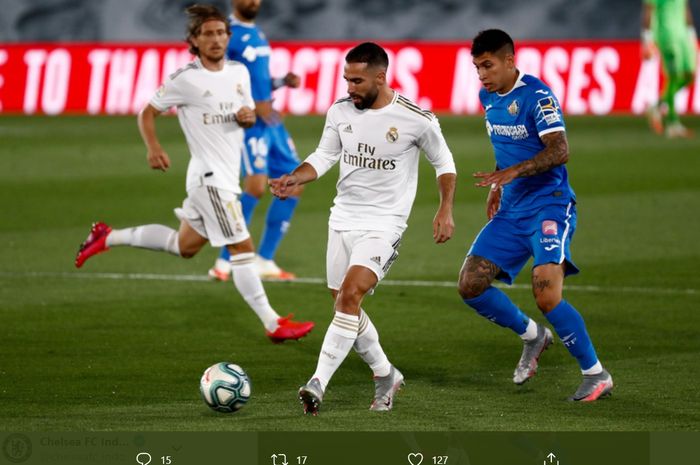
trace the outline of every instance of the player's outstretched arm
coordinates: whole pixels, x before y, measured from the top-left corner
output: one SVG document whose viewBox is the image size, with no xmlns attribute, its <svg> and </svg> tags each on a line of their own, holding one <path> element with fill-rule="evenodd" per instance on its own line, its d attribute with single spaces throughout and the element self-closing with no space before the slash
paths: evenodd
<svg viewBox="0 0 700 465">
<path fill-rule="evenodd" d="M 278 112 L 273 109 L 272 105 L 272 101 L 255 101 L 255 111 L 256 115 L 260 118 L 268 125 L 275 125 L 281 123 L 281 117 Z"/>
<path fill-rule="evenodd" d="M 543 135 L 541 139 L 545 146 L 545 148 L 533 157 L 529 159 L 505 169 L 491 172 L 478 172 L 473 174 L 473 176 L 482 180 L 474 184 L 478 187 L 489 187 L 492 189 L 496 189 L 511 182 L 518 177 L 523 177 L 534 176 L 545 172 L 557 166 L 564 164 L 568 161 L 569 153 L 568 142 L 566 136 L 565 131 L 559 131 Z"/>
<path fill-rule="evenodd" d="M 446 173 L 441 175 L 437 178 L 440 195 L 440 204 L 433 221 L 433 237 L 436 243 L 444 243 L 452 237 L 454 231 L 453 206 L 456 181 L 456 174 L 452 173 Z"/>
<path fill-rule="evenodd" d="M 272 89 L 275 90 L 284 86 L 292 88 L 298 88 L 300 84 L 301 80 L 299 76 L 292 72 L 288 72 L 284 77 L 280 77 L 272 79 Z"/>
<path fill-rule="evenodd" d="M 142 138 L 147 149 L 147 158 L 149 165 L 152 169 L 158 169 L 165 172 L 170 166 L 170 162 L 169 157 L 161 146 L 156 134 L 155 125 L 155 118 L 162 113 L 150 104 L 147 104 L 139 113 L 137 119 L 138 127 Z"/>
<path fill-rule="evenodd" d="M 273 179 L 269 179 L 268 182 L 272 194 L 283 200 L 289 197 L 294 192 L 296 187 L 300 185 L 305 184 L 314 180 L 318 177 L 316 170 L 309 164 L 303 161 L 292 173 L 283 175 L 279 178 Z"/>
</svg>

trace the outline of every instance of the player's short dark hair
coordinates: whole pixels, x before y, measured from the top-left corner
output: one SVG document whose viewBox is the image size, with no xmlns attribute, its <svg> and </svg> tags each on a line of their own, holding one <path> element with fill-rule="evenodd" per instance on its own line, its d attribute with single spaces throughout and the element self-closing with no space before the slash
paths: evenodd
<svg viewBox="0 0 700 465">
<path fill-rule="evenodd" d="M 185 9 L 188 19 L 186 34 L 186 40 L 189 45 L 189 52 L 195 55 L 199 56 L 199 49 L 190 43 L 190 39 L 196 37 L 200 34 L 202 26 L 205 22 L 212 20 L 222 21 L 225 25 L 229 35 L 231 34 L 230 31 L 227 18 L 219 9 L 212 5 L 198 4 L 193 4 Z"/>
<path fill-rule="evenodd" d="M 387 69 L 389 62 L 387 53 L 382 47 L 375 43 L 371 42 L 365 42 L 356 46 L 348 52 L 345 59 L 347 63 L 367 63 L 368 67 L 379 67 Z"/>
<path fill-rule="evenodd" d="M 505 31 L 498 29 L 487 29 L 479 32 L 474 38 L 472 42 L 471 54 L 474 58 L 488 52 L 494 54 L 500 52 L 505 49 L 506 53 L 515 54 L 515 48 L 513 40 Z"/>
</svg>

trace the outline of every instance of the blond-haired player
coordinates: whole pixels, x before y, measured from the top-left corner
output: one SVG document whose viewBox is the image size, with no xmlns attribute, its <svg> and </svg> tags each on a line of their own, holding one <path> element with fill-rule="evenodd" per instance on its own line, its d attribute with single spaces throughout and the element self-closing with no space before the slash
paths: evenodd
<svg viewBox="0 0 700 465">
<path fill-rule="evenodd" d="M 175 212 L 181 222 L 179 230 L 156 224 L 114 230 L 103 222 L 93 224 L 90 234 L 80 248 L 75 261 L 76 267 L 81 267 L 88 258 L 116 246 L 129 246 L 167 252 L 185 258 L 193 257 L 209 241 L 213 247 L 226 246 L 231 253 L 231 265 L 234 284 L 244 299 L 261 320 L 270 339 L 275 342 L 303 337 L 314 327 L 312 322 L 295 322 L 289 317 L 280 317 L 270 304 L 254 264 L 254 247 L 242 215 L 238 197 L 241 191 L 238 180 L 244 128 L 255 123 L 254 103 L 251 95 L 249 73 L 243 64 L 225 61 L 225 53 L 230 34 L 226 17 L 213 6 L 194 5 L 186 9 L 189 18 L 187 40 L 196 59 L 170 76 L 138 116 L 138 126 L 147 149 L 148 163 L 152 169 L 166 171 L 171 163 L 156 134 L 155 117 L 172 107 L 177 107 L 179 121 L 186 138 L 191 156 L 187 172 L 187 199 Z"/>
</svg>

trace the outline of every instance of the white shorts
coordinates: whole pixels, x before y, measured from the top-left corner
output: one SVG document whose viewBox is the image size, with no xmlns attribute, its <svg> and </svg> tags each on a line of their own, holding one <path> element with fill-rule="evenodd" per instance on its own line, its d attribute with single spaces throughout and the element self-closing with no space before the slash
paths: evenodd
<svg viewBox="0 0 700 465">
<path fill-rule="evenodd" d="M 236 194 L 230 191 L 204 185 L 189 190 L 187 198 L 183 202 L 182 207 L 174 209 L 175 214 L 180 220 L 184 220 L 198 233 L 209 240 L 210 244 L 214 247 L 219 247 L 242 242 L 250 237 L 242 212 L 241 205 Z"/>
<path fill-rule="evenodd" d="M 358 265 L 368 268 L 377 276 L 378 281 L 382 280 L 397 257 L 401 238 L 400 234 L 393 232 L 359 230 L 361 231 L 339 231 L 329 228 L 326 262 L 328 289 L 339 290 L 347 271 L 351 266 Z"/>
</svg>

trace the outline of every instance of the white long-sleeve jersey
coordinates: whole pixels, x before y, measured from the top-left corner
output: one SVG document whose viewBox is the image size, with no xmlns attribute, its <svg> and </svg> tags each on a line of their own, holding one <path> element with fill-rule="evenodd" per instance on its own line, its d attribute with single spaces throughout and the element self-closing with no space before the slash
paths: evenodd
<svg viewBox="0 0 700 465">
<path fill-rule="evenodd" d="M 329 219 L 329 226 L 336 230 L 371 230 L 403 232 L 416 195 L 420 150 L 424 151 L 428 160 L 436 170 L 436 176 L 456 172 L 452 154 L 443 136 L 437 119 L 431 112 L 423 110 L 404 97 L 395 92 L 391 103 L 379 109 L 358 110 L 349 98 L 338 100 L 328 111 L 324 129 L 318 148 L 304 161 L 312 166 L 320 177 L 336 163 L 341 163 L 336 195 Z"/>
<path fill-rule="evenodd" d="M 244 149 L 243 130 L 236 121 L 235 115 L 242 106 L 255 107 L 251 92 L 250 75 L 245 66 L 239 62 L 227 61 L 221 71 L 211 71 L 205 68 L 198 58 L 171 75 L 158 90 L 149 103 L 162 112 L 173 106 L 177 106 L 177 115 L 188 145 L 191 156 L 187 172 L 186 190 L 202 185 L 208 185 L 237 193 L 241 192 L 239 182 L 240 160 Z"/>
</svg>

